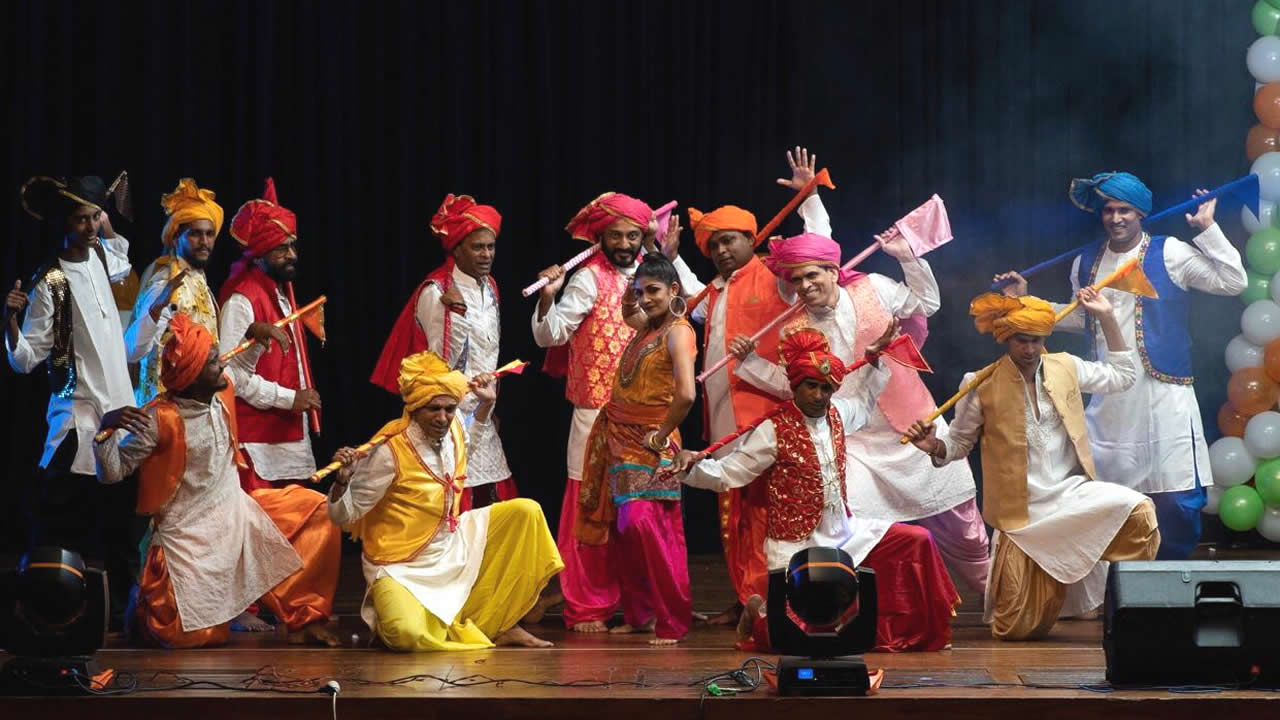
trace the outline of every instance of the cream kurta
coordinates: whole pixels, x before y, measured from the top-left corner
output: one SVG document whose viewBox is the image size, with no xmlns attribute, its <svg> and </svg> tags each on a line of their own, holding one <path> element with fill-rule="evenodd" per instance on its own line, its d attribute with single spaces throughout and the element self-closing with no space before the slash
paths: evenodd
<svg viewBox="0 0 1280 720">
<path fill-rule="evenodd" d="M 188 632 L 228 622 L 301 567 L 301 558 L 267 513 L 240 487 L 225 409 L 217 395 L 211 405 L 180 398 L 174 400 L 184 424 L 187 446 L 186 471 L 172 500 L 153 517 L 155 528 L 152 541 L 163 547 L 183 630 Z M 157 438 L 154 408 L 149 414 L 153 420 L 146 431 L 120 439 L 121 431 L 94 447 L 100 482 L 117 483 L 135 471 L 155 449 Z"/>
<path fill-rule="evenodd" d="M 362 555 L 362 566 L 367 588 L 361 608 L 361 616 L 371 629 L 377 629 L 377 617 L 369 590 L 379 577 L 390 577 L 408 590 L 429 612 L 446 625 L 452 624 L 469 596 L 478 576 L 487 541 L 490 506 L 461 513 L 456 529 L 451 529 L 447 520 L 442 521 L 434 537 L 411 561 L 381 565 L 375 564 Z M 348 489 L 338 501 L 329 503 L 329 516 L 335 524 L 345 526 L 353 523 L 376 506 L 396 478 L 396 464 L 390 448 L 384 444 L 356 464 Z M 437 450 L 416 423 L 411 422 L 406 432 L 420 458 L 439 477 L 451 477 L 455 467 L 456 448 L 449 433 Z M 483 440 L 483 434 L 493 431 L 491 422 L 476 422 L 472 424 L 468 441 Z M 451 491 L 446 491 L 446 506 L 442 510 L 442 517 L 449 518 L 456 499 Z"/>
<path fill-rule="evenodd" d="M 1100 558 L 1143 495 L 1115 483 L 1090 481 L 1081 469 L 1078 457 L 1060 416 L 1044 388 L 1042 371 L 1037 369 L 1036 400 L 1038 416 L 1029 396 L 1024 391 L 1027 447 L 1028 524 L 1021 528 L 1004 532 L 996 530 L 992 545 L 992 556 L 999 542 L 1012 541 L 1051 577 L 1068 586 L 1084 580 L 1099 564 Z M 1108 352 L 1106 364 L 1074 358 L 1080 393 L 1119 393 L 1132 386 L 1139 369 L 1137 351 Z M 949 436 L 945 441 L 948 462 L 964 459 L 978 441 L 985 420 L 979 393 L 971 392 L 958 401 Z M 1091 580 L 1069 590 L 1062 615 L 1076 615 L 1101 605 L 1104 588 Z M 960 384 L 962 388 L 974 379 L 975 373 L 967 373 Z M 993 597 L 985 598 L 988 611 L 996 606 Z M 1105 564 L 1095 577 L 1105 578 Z"/>
<path fill-rule="evenodd" d="M 802 541 L 787 541 L 766 537 L 764 551 L 769 570 L 785 569 L 793 554 L 808 547 L 839 547 L 850 555 L 854 564 L 860 563 L 879 542 L 893 522 L 848 515 L 842 501 L 837 461 L 833 454 L 834 446 L 826 418 L 806 418 L 805 422 L 819 459 L 823 479 L 824 501 L 823 515 L 813 533 Z M 743 437 L 735 452 L 720 459 L 707 458 L 689 470 L 682 481 L 690 486 L 720 492 L 746 486 L 772 466 L 777 459 L 777 439 L 773 420 L 767 420 Z M 879 394 L 887 384 L 890 376 L 886 368 L 866 367 L 845 379 L 841 389 L 850 388 L 845 397 L 833 398 L 832 403 L 839 414 L 847 432 L 855 431 L 867 422 Z"/>
<path fill-rule="evenodd" d="M 498 299 L 486 282 L 466 274 L 455 265 L 451 277 L 467 306 L 466 315 L 453 313 L 450 319 L 450 334 L 447 353 L 444 332 L 445 317 L 452 312 L 441 302 L 442 294 L 438 285 L 433 283 L 426 286 L 419 295 L 415 310 L 416 321 L 426 336 L 428 349 L 448 359 L 449 364 L 469 377 L 484 373 L 492 373 L 497 369 L 499 358 L 500 315 Z M 467 488 L 499 482 L 510 478 L 511 474 L 500 438 L 496 430 L 468 447 Z M 459 404 L 457 412 L 464 416 L 473 416 L 480 402 L 475 394 L 467 394 Z"/>
<path fill-rule="evenodd" d="M 1139 367 L 1137 382 L 1125 392 L 1092 397 L 1086 412 L 1093 456 L 1100 477 L 1145 493 L 1173 492 L 1193 489 L 1197 473 L 1202 486 L 1213 485 L 1209 456 L 1200 411 L 1192 385 L 1177 385 L 1158 381 Z M 1171 280 L 1183 290 L 1196 290 L 1217 295 L 1238 295 L 1246 287 L 1247 277 L 1239 254 L 1216 223 L 1193 239 L 1195 247 L 1171 237 L 1165 243 L 1164 262 Z M 1108 288 L 1101 291 L 1113 307 L 1128 348 L 1137 348 L 1134 294 Z M 1121 255 L 1105 248 L 1098 269 L 1098 277 L 1104 277 L 1126 261 L 1138 257 L 1140 245 Z M 1083 309 L 1066 318 L 1057 328 L 1078 332 L 1085 330 Z M 1073 293 L 1079 290 L 1079 256 L 1072 265 L 1071 278 Z M 1107 347 L 1100 326 L 1093 341 L 1101 358 Z"/>
</svg>

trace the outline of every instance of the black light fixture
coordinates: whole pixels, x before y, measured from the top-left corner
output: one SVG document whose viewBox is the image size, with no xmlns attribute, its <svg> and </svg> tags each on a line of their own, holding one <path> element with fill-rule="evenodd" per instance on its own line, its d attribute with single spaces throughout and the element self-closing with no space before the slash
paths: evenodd
<svg viewBox="0 0 1280 720">
<path fill-rule="evenodd" d="M 859 655 L 874 648 L 877 619 L 876 574 L 869 568 L 855 568 L 851 556 L 837 548 L 813 547 L 793 554 L 786 570 L 771 573 L 768 600 L 768 623 L 771 647 L 783 654 L 777 665 L 779 695 L 861 696 L 869 690 L 867 667 Z"/>
<path fill-rule="evenodd" d="M 83 692 L 92 656 L 105 642 L 109 608 L 106 572 L 86 566 L 79 554 L 61 548 L 40 547 L 23 556 L 17 567 L 0 569 L 0 648 L 15 656 L 0 669 L 0 695 L 79 694 Z"/>
</svg>

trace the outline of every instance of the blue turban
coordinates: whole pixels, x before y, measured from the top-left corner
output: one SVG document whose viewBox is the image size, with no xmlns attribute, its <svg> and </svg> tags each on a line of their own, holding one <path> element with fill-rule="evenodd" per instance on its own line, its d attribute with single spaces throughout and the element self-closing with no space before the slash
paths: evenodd
<svg viewBox="0 0 1280 720">
<path fill-rule="evenodd" d="M 1072 179 L 1069 190 L 1069 197 L 1075 206 L 1090 213 L 1099 213 L 1106 201 L 1114 200 L 1130 204 L 1145 216 L 1150 214 L 1152 206 L 1152 194 L 1149 188 L 1135 176 L 1126 172 L 1108 172 L 1096 174 L 1091 178 Z"/>
</svg>

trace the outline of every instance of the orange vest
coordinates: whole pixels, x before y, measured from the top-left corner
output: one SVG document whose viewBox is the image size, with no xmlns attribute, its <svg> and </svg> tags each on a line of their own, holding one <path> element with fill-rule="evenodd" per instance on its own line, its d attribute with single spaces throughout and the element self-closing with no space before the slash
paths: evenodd
<svg viewBox="0 0 1280 720">
<path fill-rule="evenodd" d="M 879 395 L 877 405 L 895 431 L 904 432 L 917 420 L 926 417 L 937 409 L 932 396 L 920 378 L 918 371 L 889 360 L 890 379 L 885 389 Z M 854 343 L 855 361 L 859 359 L 856 355 L 874 342 L 882 335 L 893 319 L 880 300 L 867 276 L 862 276 L 845 287 L 854 305 L 857 321 L 857 328 Z"/>
<path fill-rule="evenodd" d="M 580 272 L 591 272 L 597 288 L 597 297 L 591 310 L 569 340 L 569 357 L 566 385 L 566 397 L 575 407 L 597 409 L 603 407 L 609 400 L 617 367 L 622 353 L 635 332 L 624 322 L 621 312 L 621 296 L 629 284 L 628 278 L 611 263 L 603 252 L 598 252 L 582 265 Z"/>
<path fill-rule="evenodd" d="M 136 512 L 141 515 L 153 515 L 159 513 L 175 495 L 185 473 L 186 461 L 186 449 L 185 424 L 170 396 L 166 394 L 154 406 L 157 429 L 157 442 L 154 450 L 139 466 L 137 473 L 138 485 Z M 235 401 L 234 386 L 228 381 L 228 386 L 218 393 L 229 425 L 231 444 L 236 464 L 239 468 L 246 468 L 247 464 L 237 442 L 238 432 L 236 414 L 232 411 Z"/>
<path fill-rule="evenodd" d="M 439 478 L 421 458 L 406 432 L 395 434 L 387 443 L 395 461 L 396 476 L 376 506 L 347 528 L 353 537 L 361 541 L 365 557 L 375 564 L 391 564 L 410 560 L 432 541 L 447 518 L 452 525 L 460 513 L 459 495 L 464 489 L 467 460 L 466 437 L 460 422 L 455 419 L 450 429 L 450 441 L 454 443 L 455 466 L 452 474 Z"/>
<path fill-rule="evenodd" d="M 708 293 L 706 319 L 710 321 L 718 300 L 724 295 L 728 304 L 725 310 L 725 343 L 740 335 L 749 337 L 789 307 L 779 295 L 776 277 L 755 255 L 728 279 L 724 291 L 712 285 Z M 781 400 L 758 388 L 734 374 L 738 359 L 731 356 L 726 368 L 736 425 L 740 428 L 757 419 L 775 407 Z M 772 363 L 778 362 L 778 339 L 779 329 L 775 328 L 757 342 L 755 353 Z M 703 358 L 706 358 L 708 332 L 704 336 Z"/>
</svg>

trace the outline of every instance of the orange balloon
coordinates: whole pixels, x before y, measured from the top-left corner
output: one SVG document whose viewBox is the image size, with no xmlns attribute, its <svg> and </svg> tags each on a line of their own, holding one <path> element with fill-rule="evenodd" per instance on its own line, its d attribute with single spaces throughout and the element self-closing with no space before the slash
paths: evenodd
<svg viewBox="0 0 1280 720">
<path fill-rule="evenodd" d="M 1264 349 L 1264 362 L 1263 367 L 1270 379 L 1280 384 L 1280 338 L 1267 344 Z"/>
<path fill-rule="evenodd" d="M 1223 436 L 1243 437 L 1243 435 L 1248 418 L 1238 412 L 1227 402 L 1222 405 L 1218 413 L 1217 420 L 1219 429 Z"/>
<path fill-rule="evenodd" d="M 1246 154 L 1250 164 L 1261 155 L 1267 152 L 1280 151 L 1280 134 L 1276 130 L 1261 124 L 1257 124 L 1249 130 L 1246 141 Z"/>
<path fill-rule="evenodd" d="M 1280 129 L 1280 83 L 1269 83 L 1259 88 L 1255 95 L 1254 102 L 1255 113 L 1262 124 L 1273 129 Z"/>
<path fill-rule="evenodd" d="M 1269 377 L 1263 368 L 1251 367 L 1241 369 L 1232 375 L 1228 383 L 1228 401 L 1242 416 L 1251 417 L 1275 406 L 1280 395 L 1280 386 Z"/>
</svg>

